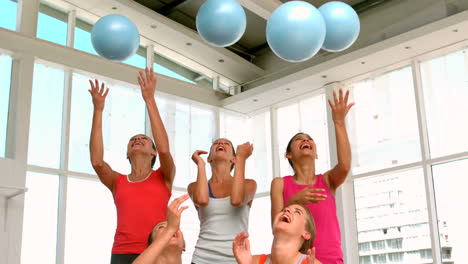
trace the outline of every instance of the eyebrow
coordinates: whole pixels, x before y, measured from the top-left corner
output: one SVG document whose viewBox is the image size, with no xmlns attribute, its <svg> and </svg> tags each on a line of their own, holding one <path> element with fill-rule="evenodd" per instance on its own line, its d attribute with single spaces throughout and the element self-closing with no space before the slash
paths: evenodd
<svg viewBox="0 0 468 264">
<path fill-rule="evenodd" d="M 142 136 L 133 136 L 130 140 L 130 141 L 135 139 L 137 137 L 142 137 L 148 139 L 149 139 L 149 137 L 144 135 L 140 135 Z"/>
</svg>

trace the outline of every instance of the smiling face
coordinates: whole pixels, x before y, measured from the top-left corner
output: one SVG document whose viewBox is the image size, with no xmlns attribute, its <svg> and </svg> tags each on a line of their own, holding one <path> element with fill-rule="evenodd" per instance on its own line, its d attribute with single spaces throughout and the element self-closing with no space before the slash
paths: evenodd
<svg viewBox="0 0 468 264">
<path fill-rule="evenodd" d="M 304 156 L 311 157 L 314 161 L 317 157 L 317 152 L 315 143 L 311 137 L 307 134 L 303 133 L 297 133 L 289 142 L 287 146 L 285 156 L 292 167 L 293 167 L 294 161 Z"/>
<path fill-rule="evenodd" d="M 149 155 L 147 156 L 152 156 L 151 164 L 151 168 L 154 165 L 157 153 L 156 148 L 151 138 L 150 138 L 145 135 L 141 134 L 137 134 L 130 139 L 127 145 L 127 157 L 130 161 L 131 164 L 131 160 L 135 153 L 143 153 Z"/>
<path fill-rule="evenodd" d="M 298 250 L 305 254 L 309 248 L 310 248 L 315 237 L 315 227 L 313 219 L 308 209 L 301 205 L 294 204 L 284 208 L 275 218 L 273 224 L 273 234 L 284 233 L 294 237 L 300 237 L 303 241 L 301 248 Z"/>
<path fill-rule="evenodd" d="M 172 236 L 172 237 L 169 242 L 166 246 L 166 248 L 170 247 L 174 247 L 179 249 L 181 251 L 185 251 L 185 241 L 183 235 L 183 234 L 180 229 Z M 149 245 L 156 239 L 158 235 L 160 235 L 167 226 L 167 221 L 163 221 L 163 222 L 158 223 L 153 229 L 148 240 L 148 245 Z"/>
<path fill-rule="evenodd" d="M 233 163 L 231 167 L 231 171 L 232 170 L 234 166 L 235 154 L 235 150 L 232 144 L 232 142 L 227 139 L 223 138 L 218 138 L 220 139 L 215 140 L 212 145 L 210 149 L 210 152 L 208 156 L 208 162 L 218 161 L 229 161 Z"/>
</svg>

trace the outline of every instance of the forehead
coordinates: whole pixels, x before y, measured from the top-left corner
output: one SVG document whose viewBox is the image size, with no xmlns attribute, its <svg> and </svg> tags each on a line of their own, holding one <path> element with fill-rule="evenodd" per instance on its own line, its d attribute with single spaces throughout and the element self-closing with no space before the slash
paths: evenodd
<svg viewBox="0 0 468 264">
<path fill-rule="evenodd" d="M 129 139 L 132 140 L 138 137 L 143 137 L 149 139 L 149 137 L 143 134 L 138 134 L 134 136 Z"/>
<path fill-rule="evenodd" d="M 167 225 L 167 221 L 162 221 L 164 222 L 159 222 L 153 229 L 153 231 L 156 230 L 161 227 L 166 227 Z"/>
<path fill-rule="evenodd" d="M 216 139 L 213 143 L 214 144 L 223 142 L 221 143 L 228 143 L 232 145 L 231 141 L 225 138 L 218 138 L 220 139 Z"/>
<path fill-rule="evenodd" d="M 305 138 L 313 140 L 312 139 L 312 138 L 311 136 L 307 134 L 301 133 L 302 134 L 295 135 L 293 139 L 301 139 Z"/>
<path fill-rule="evenodd" d="M 303 207 L 295 204 L 289 206 L 287 207 L 293 210 L 298 210 L 302 212 L 303 213 L 305 213 L 305 211 Z"/>
</svg>

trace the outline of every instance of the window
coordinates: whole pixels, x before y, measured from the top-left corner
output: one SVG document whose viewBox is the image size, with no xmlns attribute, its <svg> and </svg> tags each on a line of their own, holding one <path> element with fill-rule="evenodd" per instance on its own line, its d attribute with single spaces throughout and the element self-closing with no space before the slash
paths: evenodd
<svg viewBox="0 0 468 264">
<path fill-rule="evenodd" d="M 126 157 L 127 143 L 132 136 L 138 134 L 145 134 L 145 105 L 140 92 L 135 89 L 113 84 L 104 80 L 109 90 L 106 100 L 105 107 L 103 114 L 103 128 L 104 158 L 111 166 L 114 170 L 125 174 L 130 172 L 130 165 Z M 78 74 L 73 74 L 73 84 L 71 108 L 70 141 L 69 170 L 73 171 L 89 173 L 94 173 L 90 163 L 89 150 L 89 144 L 93 111 L 93 106 L 91 97 L 88 91 L 89 87 L 89 77 Z"/>
<path fill-rule="evenodd" d="M 421 71 L 429 139 L 431 157 L 437 157 L 462 152 L 468 151 L 468 139 L 466 136 L 468 132 L 468 126 L 466 122 L 460 122 L 460 120 L 464 120 L 468 109 L 466 102 L 468 99 L 468 53 L 466 49 L 420 63 Z"/>
<path fill-rule="evenodd" d="M 154 56 L 154 62 L 153 67 L 155 72 L 164 75 L 190 83 L 197 84 L 192 80 L 200 75 L 186 68 L 167 58 L 155 53 Z"/>
<path fill-rule="evenodd" d="M 2 69 L 0 72 L 0 157 L 5 157 L 6 145 L 6 140 L 8 124 L 9 101 L 10 95 L 11 78 L 12 68 L 12 58 L 8 56 L 0 54 L 0 69 Z"/>
<path fill-rule="evenodd" d="M 465 159 L 433 166 L 432 169 L 434 180 L 438 222 L 439 224 L 439 232 L 442 237 L 440 240 L 442 250 L 448 253 L 448 254 L 455 263 L 464 262 L 468 257 L 468 253 L 465 249 L 468 241 L 468 231 L 465 226 L 468 220 L 468 213 L 462 209 L 467 207 L 459 202 L 466 200 L 464 199 L 465 190 L 464 186 L 468 183 L 468 179 L 464 176 L 464 172 L 468 169 L 468 160 Z M 452 250 L 447 252 L 447 249 Z"/>
<path fill-rule="evenodd" d="M 16 30 L 17 10 L 17 1 L 7 0 L 0 0 L 0 27 L 2 27 L 11 30 Z"/>
<path fill-rule="evenodd" d="M 67 37 L 67 22 L 68 18 L 67 14 L 61 12 L 45 5 L 41 5 L 39 14 L 38 18 L 37 33 L 37 37 L 42 39 L 56 43 L 62 45 L 66 45 Z"/>
<path fill-rule="evenodd" d="M 116 211 L 111 192 L 102 184 L 98 180 L 82 179 L 69 176 L 68 181 L 67 195 L 66 199 L 67 203 L 66 220 L 65 255 L 65 263 L 70 264 L 89 263 L 91 259 L 93 263 L 108 263 L 110 259 L 116 225 Z M 85 191 L 86 195 L 82 195 Z"/>
<path fill-rule="evenodd" d="M 325 96 L 322 94 L 302 100 L 297 103 L 282 107 L 277 109 L 277 127 L 276 127 L 278 136 L 277 140 L 278 148 L 278 152 L 280 163 L 280 176 L 292 175 L 293 171 L 284 155 L 285 155 L 287 145 L 289 141 L 296 133 L 301 132 L 307 133 L 312 137 L 316 144 L 318 158 L 316 162 L 316 173 L 324 173 L 330 169 L 329 156 L 328 131 L 326 117 L 327 116 L 326 111 Z"/>
<path fill-rule="evenodd" d="M 353 100 L 357 104 L 350 112 L 348 117 L 350 140 L 353 152 L 353 175 L 373 170 L 391 167 L 417 161 L 421 159 L 417 119 L 415 104 L 412 73 L 410 66 L 401 69 L 386 73 L 373 78 L 354 83 L 352 90 Z"/>
<path fill-rule="evenodd" d="M 269 191 L 272 178 L 272 163 L 271 159 L 272 155 L 271 144 L 270 113 L 267 111 L 250 116 L 235 113 L 224 110 L 220 112 L 220 137 L 230 139 L 233 143 L 235 147 L 248 141 L 254 144 L 254 151 L 247 161 L 246 166 L 246 177 L 256 180 L 257 184 L 257 193 L 265 192 Z"/>
<path fill-rule="evenodd" d="M 422 169 L 413 169 L 409 170 L 355 180 L 354 184 L 358 237 L 359 243 L 372 242 L 372 250 L 383 251 L 387 254 L 383 254 L 384 257 L 389 253 L 399 249 L 406 251 L 410 249 L 425 247 L 431 249 L 431 244 L 425 193 L 423 173 Z M 401 239 L 395 239 L 387 240 L 391 234 L 382 232 L 385 229 L 389 230 L 394 227 L 400 227 L 401 232 L 396 235 Z M 394 207 L 368 214 L 365 212 L 368 210 L 378 206 L 388 205 L 394 203 Z M 388 195 L 388 193 L 397 191 L 401 194 L 397 196 Z M 361 257 L 365 253 L 361 251 L 359 253 Z M 375 257 L 379 260 L 382 257 Z M 374 262 L 381 263 L 376 261 L 374 258 Z"/>
<path fill-rule="evenodd" d="M 163 66 L 156 63 L 154 63 L 153 66 L 153 68 L 156 73 L 164 75 L 177 79 L 194 84 L 196 83 L 179 74 Z"/>
<path fill-rule="evenodd" d="M 25 264 L 40 263 L 55 263 L 56 255 L 57 219 L 58 206 L 59 180 L 58 176 L 28 172 L 26 179 L 26 186 L 28 190 L 25 195 L 23 226 L 21 256 L 21 263 Z"/>
<path fill-rule="evenodd" d="M 60 164 L 61 143 L 62 121 L 63 100 L 64 88 L 64 71 L 41 64 L 36 64 L 34 70 L 30 127 L 28 157 L 28 163 L 34 165 L 53 168 L 59 168 Z"/>
</svg>

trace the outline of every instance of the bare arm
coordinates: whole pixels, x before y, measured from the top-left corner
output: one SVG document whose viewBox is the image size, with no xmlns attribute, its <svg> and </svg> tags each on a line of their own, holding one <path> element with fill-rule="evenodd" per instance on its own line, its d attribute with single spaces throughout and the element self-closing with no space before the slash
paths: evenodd
<svg viewBox="0 0 468 264">
<path fill-rule="evenodd" d="M 335 91 L 333 92 L 334 100 L 334 105 L 329 99 L 328 101 L 331 108 L 334 122 L 337 145 L 338 164 L 324 175 L 326 181 L 333 192 L 345 181 L 351 167 L 351 150 L 345 123 L 345 118 L 348 112 L 355 103 L 352 103 L 348 105 L 349 91 L 347 91 L 345 96 L 343 99 L 343 90 L 340 88 L 338 97 Z"/>
<path fill-rule="evenodd" d="M 92 97 L 94 108 L 91 132 L 90 141 L 90 155 L 91 163 L 100 180 L 109 190 L 114 191 L 114 186 L 118 173 L 112 170 L 112 168 L 104 161 L 103 157 L 104 149 L 103 145 L 102 124 L 102 116 L 104 108 L 106 96 L 107 96 L 109 89 L 106 89 L 103 82 L 100 88 L 98 80 L 94 82 L 90 80 L 91 89 L 87 91 L 89 91 Z"/>
<path fill-rule="evenodd" d="M 279 177 L 275 178 L 274 178 L 271 184 L 271 189 L 270 193 L 271 201 L 271 223 L 273 224 L 274 219 L 277 214 L 282 211 L 284 206 L 283 195 L 283 178 L 277 178 Z"/>
<path fill-rule="evenodd" d="M 160 115 L 154 96 L 157 80 L 152 68 L 146 68 L 144 74 L 141 70 L 139 73 L 138 80 L 147 109 L 150 120 L 152 132 L 159 158 L 161 171 L 167 185 L 171 190 L 175 174 L 175 165 L 170 150 L 168 136 Z"/>
<path fill-rule="evenodd" d="M 168 207 L 167 220 L 167 227 L 162 231 L 145 251 L 137 257 L 133 263 L 134 264 L 150 264 L 154 263 L 161 254 L 166 246 L 169 242 L 173 235 L 179 230 L 180 224 L 180 218 L 183 211 L 188 208 L 187 206 L 179 207 L 182 203 L 188 199 L 188 195 L 186 194 L 177 198 L 170 203 Z"/>
<path fill-rule="evenodd" d="M 191 183 L 188 187 L 188 191 L 190 196 L 194 203 L 198 207 L 203 207 L 208 205 L 209 199 L 209 195 L 208 184 L 206 176 L 206 171 L 205 164 L 204 160 L 199 156 L 202 154 L 207 154 L 207 152 L 200 150 L 196 150 L 192 156 L 192 160 L 197 164 L 198 173 L 197 174 L 197 182 Z"/>
<path fill-rule="evenodd" d="M 252 154 L 253 150 L 253 145 L 247 142 L 237 147 L 237 154 L 235 163 L 234 176 L 233 183 L 231 191 L 231 205 L 236 206 L 241 206 L 246 204 L 253 200 L 256 190 L 256 181 L 248 179 L 247 181 L 245 178 L 245 166 L 247 158 Z"/>
</svg>

